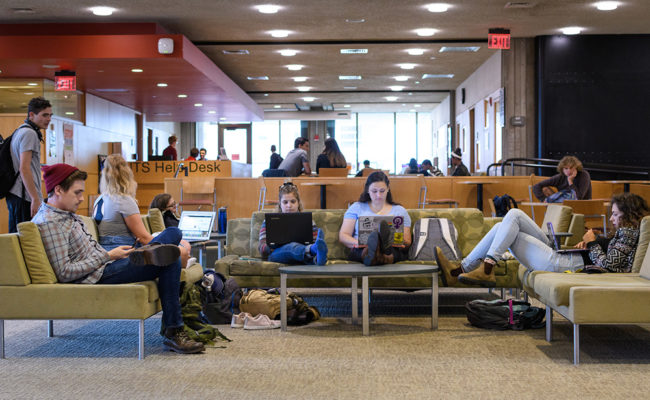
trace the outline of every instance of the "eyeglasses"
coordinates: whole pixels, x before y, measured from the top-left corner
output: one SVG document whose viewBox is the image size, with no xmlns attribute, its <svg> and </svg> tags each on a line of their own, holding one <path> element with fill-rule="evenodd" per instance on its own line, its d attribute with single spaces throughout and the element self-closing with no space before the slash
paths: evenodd
<svg viewBox="0 0 650 400">
<path fill-rule="evenodd" d="M 175 202 L 173 202 L 166 207 L 168 208 L 176 208 L 178 204 L 176 203 L 178 202 L 173 201 Z"/>
</svg>

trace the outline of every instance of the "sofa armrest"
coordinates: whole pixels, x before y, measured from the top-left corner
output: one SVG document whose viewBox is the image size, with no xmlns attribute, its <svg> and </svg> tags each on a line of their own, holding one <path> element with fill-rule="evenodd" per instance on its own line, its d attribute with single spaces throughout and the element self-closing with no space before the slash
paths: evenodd
<svg viewBox="0 0 650 400">
<path fill-rule="evenodd" d="M 584 214 L 572 214 L 571 220 L 569 225 L 568 232 L 573 234 L 565 239 L 563 245 L 571 248 L 581 241 L 585 233 L 585 229 Z"/>
<path fill-rule="evenodd" d="M 592 323 L 650 323 L 650 307 L 646 306 L 650 303 L 650 280 L 648 286 L 628 287 L 610 287 L 606 286 L 574 287 L 570 289 L 570 317 L 573 323 L 581 324 Z"/>
</svg>

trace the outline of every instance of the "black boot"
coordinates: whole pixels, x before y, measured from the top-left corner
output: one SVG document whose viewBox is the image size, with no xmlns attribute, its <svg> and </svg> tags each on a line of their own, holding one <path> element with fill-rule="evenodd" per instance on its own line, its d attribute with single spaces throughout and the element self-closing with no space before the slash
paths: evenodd
<svg viewBox="0 0 650 400">
<path fill-rule="evenodd" d="M 394 242 L 394 235 L 392 230 L 386 221 L 381 220 L 379 228 L 379 236 L 381 243 L 381 252 L 384 254 L 391 254 L 390 250 Z"/>
<path fill-rule="evenodd" d="M 170 244 L 150 244 L 134 249 L 129 255 L 129 261 L 135 265 L 144 265 L 167 266 L 178 260 L 180 256 L 180 251 L 178 246 Z"/>
<path fill-rule="evenodd" d="M 169 350 L 184 354 L 189 354 L 203 352 L 205 348 L 203 343 L 195 341 L 189 338 L 183 327 L 177 328 L 168 328 L 166 329 L 163 341 L 163 345 Z"/>
</svg>

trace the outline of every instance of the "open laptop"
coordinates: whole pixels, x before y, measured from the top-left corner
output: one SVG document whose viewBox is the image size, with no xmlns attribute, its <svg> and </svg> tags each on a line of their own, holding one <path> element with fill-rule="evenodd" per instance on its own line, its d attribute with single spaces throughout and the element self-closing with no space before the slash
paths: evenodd
<svg viewBox="0 0 650 400">
<path fill-rule="evenodd" d="M 386 221 L 390 227 L 394 235 L 394 246 L 402 246 L 404 241 L 404 218 L 400 216 L 385 215 L 387 216 L 360 216 L 358 220 L 358 239 L 359 247 L 363 247 L 367 245 L 367 241 L 370 234 L 374 231 L 378 231 L 381 221 Z"/>
<path fill-rule="evenodd" d="M 266 237 L 267 244 L 272 247 L 276 247 L 293 242 L 304 244 L 309 244 L 313 242 L 312 219 L 312 212 L 299 212 L 295 213 L 265 213 Z"/>
<path fill-rule="evenodd" d="M 556 252 L 561 254 L 572 253 L 576 253 L 587 252 L 590 250 L 584 249 L 579 249 L 575 248 L 569 249 L 561 249 L 561 247 L 558 238 L 555 234 L 552 222 L 548 222 L 547 225 L 549 235 L 551 236 L 555 247 Z"/>
<path fill-rule="evenodd" d="M 210 240 L 210 236 L 216 217 L 216 212 L 210 211 L 182 211 L 178 228 L 182 231 L 183 239 L 189 242 L 204 241 Z"/>
</svg>

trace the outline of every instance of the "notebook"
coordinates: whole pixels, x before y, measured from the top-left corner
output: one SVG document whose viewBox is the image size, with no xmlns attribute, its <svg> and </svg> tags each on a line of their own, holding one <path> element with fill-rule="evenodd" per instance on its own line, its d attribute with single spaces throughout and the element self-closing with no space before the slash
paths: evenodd
<svg viewBox="0 0 650 400">
<path fill-rule="evenodd" d="M 579 249 L 575 248 L 571 249 L 561 249 L 557 236 L 555 234 L 552 222 L 548 222 L 547 225 L 549 235 L 551 235 L 557 253 L 563 254 L 570 253 L 575 253 L 588 252 L 588 250 L 586 249 Z"/>
<path fill-rule="evenodd" d="M 265 213 L 266 237 L 267 244 L 272 247 L 277 247 L 294 242 L 304 244 L 309 244 L 313 242 L 312 219 L 312 212 L 298 212 L 294 213 Z"/>
<path fill-rule="evenodd" d="M 198 241 L 205 241 L 209 240 L 213 225 L 216 217 L 216 213 L 212 211 L 182 211 L 178 227 L 181 230 L 183 235 L 183 239 L 189 242 Z"/>
<path fill-rule="evenodd" d="M 400 216 L 385 215 L 387 216 L 360 216 L 358 220 L 358 242 L 360 247 L 367 245 L 368 236 L 374 231 L 378 231 L 381 221 L 386 221 L 390 227 L 394 235 L 394 245 L 401 246 L 404 241 L 404 218 Z"/>
</svg>

